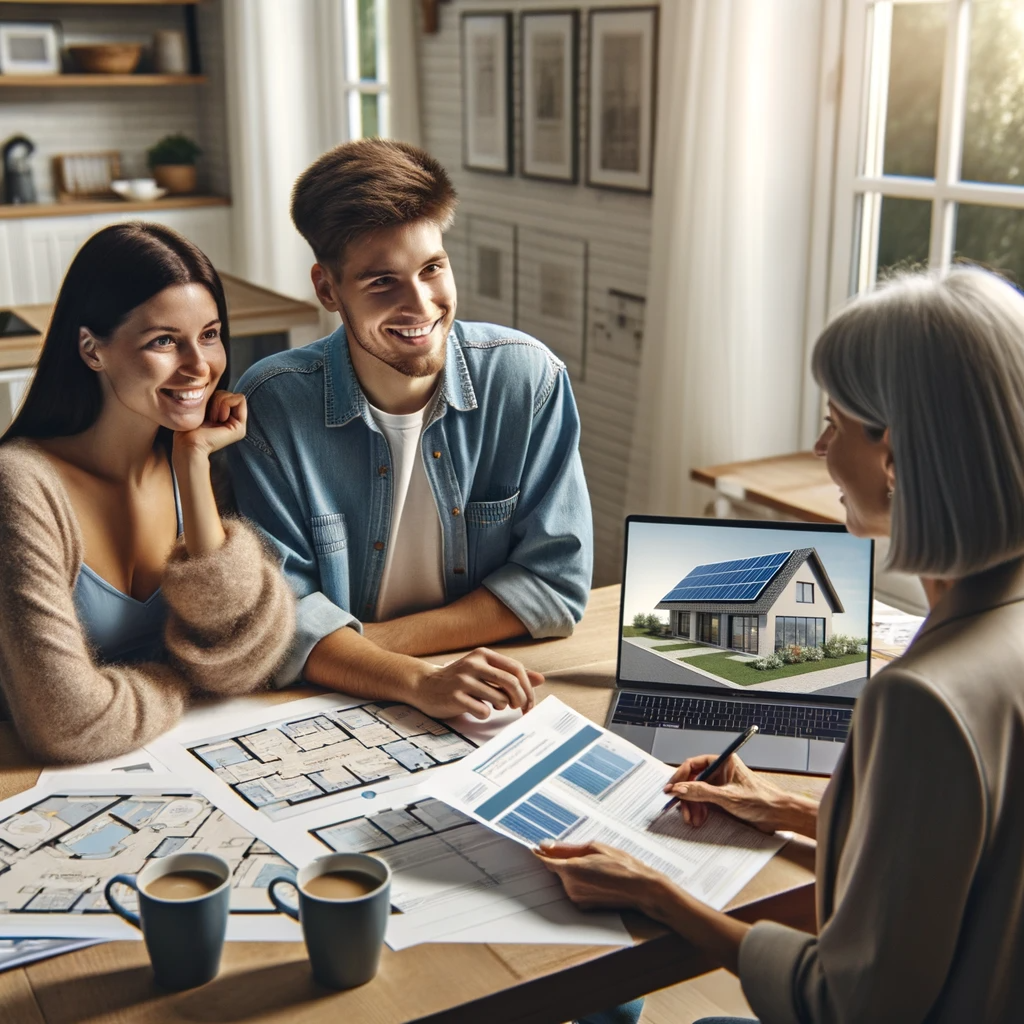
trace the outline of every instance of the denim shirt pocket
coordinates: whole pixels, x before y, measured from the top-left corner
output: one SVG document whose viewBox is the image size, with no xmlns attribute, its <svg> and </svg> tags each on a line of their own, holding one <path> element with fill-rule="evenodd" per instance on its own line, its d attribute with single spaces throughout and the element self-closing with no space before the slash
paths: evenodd
<svg viewBox="0 0 1024 1024">
<path fill-rule="evenodd" d="M 310 521 L 312 542 L 315 551 L 318 556 L 328 555 L 345 549 L 347 545 L 347 535 L 344 515 L 340 513 L 314 516 Z"/>
<path fill-rule="evenodd" d="M 494 501 L 475 501 L 467 503 L 464 510 L 467 533 L 472 587 L 479 586 L 484 579 L 507 561 L 514 513 L 521 493 L 517 492 L 510 497 Z"/>
</svg>

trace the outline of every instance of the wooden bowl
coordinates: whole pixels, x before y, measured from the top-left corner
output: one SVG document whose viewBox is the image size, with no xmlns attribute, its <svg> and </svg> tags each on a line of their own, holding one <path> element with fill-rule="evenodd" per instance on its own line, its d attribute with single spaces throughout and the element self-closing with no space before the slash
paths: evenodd
<svg viewBox="0 0 1024 1024">
<path fill-rule="evenodd" d="M 135 43 L 111 43 L 90 45 L 72 45 L 67 48 L 75 64 L 82 72 L 102 74 L 130 74 L 135 70 L 141 58 L 143 44 Z"/>
</svg>

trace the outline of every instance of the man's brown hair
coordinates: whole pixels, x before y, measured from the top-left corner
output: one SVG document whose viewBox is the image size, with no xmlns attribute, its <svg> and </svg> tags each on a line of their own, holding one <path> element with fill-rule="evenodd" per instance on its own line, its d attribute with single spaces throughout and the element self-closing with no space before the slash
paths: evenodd
<svg viewBox="0 0 1024 1024">
<path fill-rule="evenodd" d="M 448 174 L 439 162 L 422 149 L 403 142 L 377 138 L 367 138 L 341 144 L 320 157 L 298 178 L 292 191 L 291 214 L 295 226 L 310 245 L 318 262 L 340 272 L 347 246 L 357 237 L 375 229 L 406 224 L 419 220 L 430 220 L 444 232 L 452 224 L 458 199 Z"/>
</svg>

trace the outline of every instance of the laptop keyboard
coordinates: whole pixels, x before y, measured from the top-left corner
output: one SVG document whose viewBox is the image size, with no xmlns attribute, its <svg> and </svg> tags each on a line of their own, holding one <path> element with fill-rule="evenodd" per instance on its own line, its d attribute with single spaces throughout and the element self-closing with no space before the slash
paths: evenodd
<svg viewBox="0 0 1024 1024">
<path fill-rule="evenodd" d="M 754 724 L 759 726 L 761 734 L 809 738 L 843 742 L 847 739 L 853 709 L 710 699 L 624 692 L 620 694 L 612 723 L 671 728 L 685 728 L 739 732 Z"/>
</svg>

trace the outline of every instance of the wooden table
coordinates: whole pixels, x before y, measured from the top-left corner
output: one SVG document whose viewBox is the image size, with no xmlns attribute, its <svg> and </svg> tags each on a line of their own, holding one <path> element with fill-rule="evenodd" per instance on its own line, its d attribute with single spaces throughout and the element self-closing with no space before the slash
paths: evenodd
<svg viewBox="0 0 1024 1024">
<path fill-rule="evenodd" d="M 314 305 L 279 294 L 225 273 L 220 273 L 224 288 L 233 338 L 289 332 L 297 328 L 311 328 L 315 332 L 319 324 L 319 312 Z M 39 336 L 31 336 L 0 339 L 0 370 L 34 366 L 52 313 L 52 303 L 13 306 L 9 308 L 39 332 Z"/>
<path fill-rule="evenodd" d="M 227 943 L 219 977 L 204 987 L 183 993 L 165 994 L 153 986 L 143 942 L 110 942 L 0 974 L 0 1021 L 21 1024 L 192 1022 L 352 1022 L 379 1024 L 408 1021 L 477 1024 L 548 1024 L 592 1012 L 703 973 L 715 966 L 682 939 L 634 913 L 625 917 L 636 944 L 630 948 L 480 944 L 427 944 L 396 952 L 384 949 L 379 975 L 367 985 L 347 992 L 330 992 L 313 983 L 302 943 Z M 595 589 L 585 618 L 572 638 L 543 642 L 514 641 L 501 647 L 549 677 L 544 689 L 603 725 L 614 684 L 619 587 Z M 798 839 L 789 843 L 730 904 L 730 911 L 743 920 L 773 919 L 813 931 L 813 843 Z M 0 732 L 0 797 L 7 797 L 34 785 L 39 770 L 30 766 L 8 724 Z M 776 776 L 791 789 L 819 794 L 825 780 L 802 777 Z M 269 703 L 308 696 L 308 688 L 266 695 Z"/>
<path fill-rule="evenodd" d="M 824 460 L 809 452 L 798 452 L 769 458 L 692 469 L 690 475 L 693 480 L 711 487 L 730 500 L 750 502 L 770 509 L 787 517 L 807 522 L 845 523 L 845 510 L 839 500 L 839 490 L 828 474 Z"/>
</svg>

